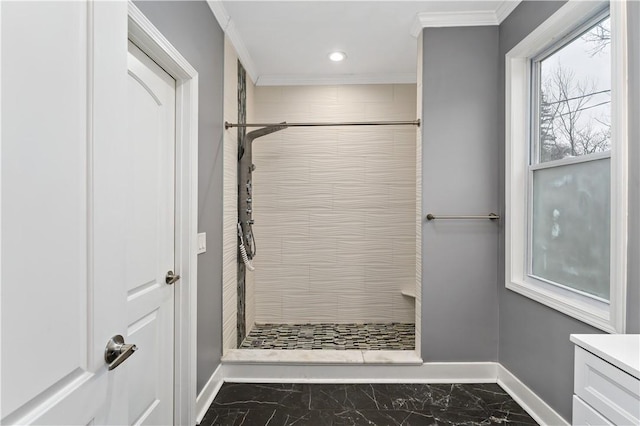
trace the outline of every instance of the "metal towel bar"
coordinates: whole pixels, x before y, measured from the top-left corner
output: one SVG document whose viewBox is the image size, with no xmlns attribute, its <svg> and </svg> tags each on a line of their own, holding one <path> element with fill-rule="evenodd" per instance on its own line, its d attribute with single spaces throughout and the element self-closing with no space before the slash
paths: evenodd
<svg viewBox="0 0 640 426">
<path fill-rule="evenodd" d="M 435 215 L 430 213 L 425 217 L 429 221 L 439 219 L 481 219 L 496 220 L 500 219 L 500 216 L 494 213 L 490 213 L 487 215 Z"/>
<path fill-rule="evenodd" d="M 312 127 L 347 126 L 386 126 L 409 125 L 420 127 L 420 119 L 405 121 L 379 121 L 357 122 L 326 122 L 304 123 L 289 123 L 285 122 L 275 123 L 232 123 L 225 121 L 225 129 L 237 127 L 238 128 L 261 127 L 282 126 L 286 128 L 289 127 Z"/>
</svg>

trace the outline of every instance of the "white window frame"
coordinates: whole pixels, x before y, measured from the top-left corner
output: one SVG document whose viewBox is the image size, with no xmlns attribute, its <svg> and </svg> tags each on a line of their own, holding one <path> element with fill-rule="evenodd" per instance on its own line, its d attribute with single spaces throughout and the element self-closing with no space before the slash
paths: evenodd
<svg viewBox="0 0 640 426">
<path fill-rule="evenodd" d="M 506 54 L 506 117 L 505 230 L 506 235 L 505 252 L 505 283 L 507 288 L 602 330 L 613 333 L 624 333 L 626 316 L 627 216 L 628 193 L 627 164 L 628 135 L 627 42 L 627 18 L 626 1 L 591 1 L 569 0 L 565 5 Z M 577 26 L 596 15 L 609 5 L 611 24 L 611 67 L 612 85 L 611 119 L 612 145 L 610 154 L 611 162 L 611 208 L 610 299 L 608 303 L 586 295 L 530 277 L 527 258 L 529 223 L 529 167 L 531 123 L 531 60 L 574 31 Z"/>
</svg>

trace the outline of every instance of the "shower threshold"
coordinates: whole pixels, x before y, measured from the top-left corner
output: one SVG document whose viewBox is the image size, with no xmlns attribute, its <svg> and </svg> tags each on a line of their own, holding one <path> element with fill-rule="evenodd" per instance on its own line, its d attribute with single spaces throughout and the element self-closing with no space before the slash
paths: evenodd
<svg viewBox="0 0 640 426">
<path fill-rule="evenodd" d="M 328 349 L 316 350 L 288 350 L 266 349 L 230 349 L 225 351 L 222 360 L 223 364 L 258 364 L 281 365 L 395 365 L 422 365 L 423 361 L 417 351 L 411 350 L 332 350 Z"/>
</svg>

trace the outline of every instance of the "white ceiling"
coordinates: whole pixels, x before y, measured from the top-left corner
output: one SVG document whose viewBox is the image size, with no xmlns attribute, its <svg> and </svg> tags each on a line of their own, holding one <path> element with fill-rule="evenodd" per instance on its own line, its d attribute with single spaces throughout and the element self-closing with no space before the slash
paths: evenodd
<svg viewBox="0 0 640 426">
<path fill-rule="evenodd" d="M 470 1 L 373 1 L 362 0 L 340 1 L 327 0 L 323 1 L 209 0 L 209 4 L 220 24 L 233 44 L 250 76 L 259 85 L 374 83 L 407 83 L 416 81 L 417 35 L 424 26 L 442 26 L 497 25 L 516 7 L 520 0 Z M 347 59 L 339 63 L 330 62 L 327 56 L 334 49 L 347 53 Z"/>
</svg>

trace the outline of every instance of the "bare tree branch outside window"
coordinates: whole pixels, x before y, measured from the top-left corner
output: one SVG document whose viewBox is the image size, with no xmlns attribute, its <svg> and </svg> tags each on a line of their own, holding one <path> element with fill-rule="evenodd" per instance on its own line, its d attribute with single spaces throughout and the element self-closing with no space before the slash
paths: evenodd
<svg viewBox="0 0 640 426">
<path fill-rule="evenodd" d="M 540 161 L 544 162 L 606 151 L 610 149 L 611 140 L 610 107 L 609 109 L 611 89 L 599 87 L 593 76 L 577 77 L 575 67 L 558 62 L 555 67 L 545 70 L 539 89 L 539 131 Z M 610 40 L 609 19 L 599 23 L 579 38 L 585 53 L 592 57 L 596 55 L 608 55 Z"/>
</svg>

